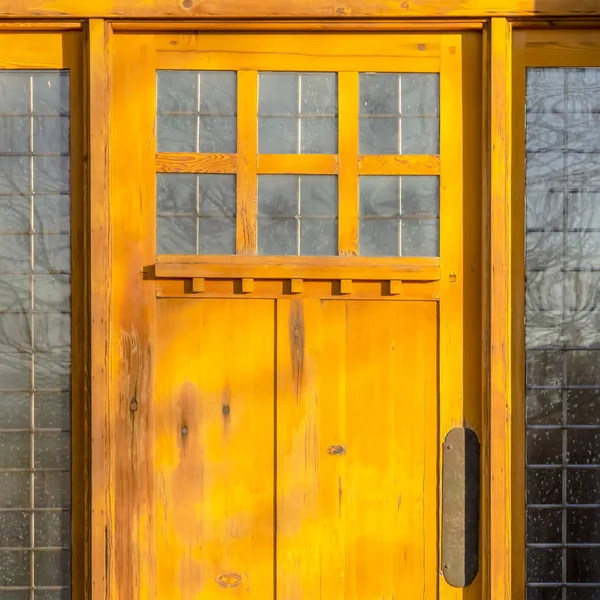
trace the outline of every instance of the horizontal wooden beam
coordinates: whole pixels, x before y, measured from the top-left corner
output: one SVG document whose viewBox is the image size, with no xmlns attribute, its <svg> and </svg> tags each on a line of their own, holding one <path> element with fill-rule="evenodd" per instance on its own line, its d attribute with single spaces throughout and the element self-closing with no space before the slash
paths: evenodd
<svg viewBox="0 0 600 600">
<path fill-rule="evenodd" d="M 227 174 L 236 173 L 237 167 L 237 156 L 233 154 L 205 153 L 157 153 L 156 158 L 156 171 L 159 173 L 200 173 Z"/>
<path fill-rule="evenodd" d="M 504 16 L 508 17 L 533 16 L 600 16 L 600 2 L 596 0 L 407 0 L 290 0 L 284 2 L 277 0 L 65 0 L 0 0 L 0 13 L 5 18 L 63 18 L 109 18 L 113 19 L 150 18 L 158 19 L 169 18 L 308 18 L 447 18 L 483 17 Z"/>
<path fill-rule="evenodd" d="M 276 155 L 264 155 L 258 155 L 257 174 L 338 174 L 338 155 L 300 154 Z"/>
<path fill-rule="evenodd" d="M 155 269 L 155 277 L 160 278 L 176 279 L 185 278 L 227 279 L 236 278 L 274 279 L 334 280 L 339 279 L 376 281 L 383 280 L 418 281 L 437 281 L 440 277 L 439 258 L 345 257 L 292 257 L 248 256 L 220 257 L 190 255 L 180 256 L 159 256 Z"/>
<path fill-rule="evenodd" d="M 359 156 L 358 169 L 359 175 L 439 175 L 440 171 L 440 161 L 439 156 L 427 155 L 383 155 L 375 156 L 366 155 Z"/>
</svg>

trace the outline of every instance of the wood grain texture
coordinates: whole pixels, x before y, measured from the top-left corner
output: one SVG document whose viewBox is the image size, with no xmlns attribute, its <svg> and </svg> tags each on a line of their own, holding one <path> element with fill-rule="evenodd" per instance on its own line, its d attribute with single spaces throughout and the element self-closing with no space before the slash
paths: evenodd
<svg viewBox="0 0 600 600">
<path fill-rule="evenodd" d="M 338 76 L 338 137 L 339 168 L 338 183 L 338 253 L 342 256 L 354 256 L 358 254 L 359 248 L 358 231 L 359 199 L 358 164 L 359 146 L 359 76 L 357 72 L 341 72 Z"/>
<path fill-rule="evenodd" d="M 362 257 L 276 257 L 270 256 L 236 257 L 234 262 L 230 257 L 183 255 L 159 256 L 155 268 L 155 276 L 159 278 L 239 278 L 250 277 L 258 279 L 290 279 L 294 278 L 313 279 L 354 279 L 373 280 L 434 281 L 439 279 L 439 259 L 409 258 L 402 259 L 383 257 L 375 259 Z"/>
<path fill-rule="evenodd" d="M 347 32 L 342 35 L 324 35 L 308 31 L 289 35 L 273 33 L 255 33 L 251 35 L 223 35 L 217 32 L 198 33 L 164 34 L 156 36 L 157 67 L 163 69 L 211 69 L 295 71 L 345 71 L 350 72 L 375 70 L 385 72 L 435 72 L 439 71 L 440 35 L 428 33 L 387 33 L 383 35 Z"/>
<path fill-rule="evenodd" d="M 380 156 L 368 155 L 360 155 L 358 162 L 358 175 L 439 175 L 440 171 L 440 160 L 439 156 L 415 155 L 384 155 Z"/>
<path fill-rule="evenodd" d="M 300 154 L 278 155 L 260 154 L 258 157 L 258 163 L 257 172 L 260 174 L 299 174 L 332 175 L 338 173 L 338 157 L 334 155 L 310 154 Z"/>
<path fill-rule="evenodd" d="M 203 153 L 156 153 L 156 172 L 161 173 L 196 173 L 231 174 L 236 173 L 237 167 L 237 155 L 233 154 Z"/>
<path fill-rule="evenodd" d="M 224 595 L 260 600 L 273 598 L 275 398 L 275 351 L 274 302 L 267 300 L 222 300 L 170 299 L 160 301 L 158 306 L 156 378 L 156 444 L 152 459 L 157 482 L 156 535 L 157 586 L 145 598 L 199 597 L 216 600 Z"/>
<path fill-rule="evenodd" d="M 450 17 L 459 18 L 467 17 L 522 16 L 591 16 L 600 14 L 600 8 L 596 0 L 583 0 L 574 4 L 571 0 L 456 0 L 433 2 L 426 0 L 411 0 L 399 3 L 393 0 L 376 0 L 367 3 L 362 0 L 342 0 L 334 3 L 329 0 L 291 0 L 282 5 L 279 0 L 202 0 L 99 0 L 88 0 L 84 5 L 78 0 L 1 0 L 0 11 L 6 18 L 161 18 L 250 18 L 254 17 L 325 18 L 407 17 L 426 18 Z"/>
<path fill-rule="evenodd" d="M 92 457 L 90 439 L 92 414 L 90 391 L 91 383 L 89 378 L 91 353 L 89 300 L 90 282 L 89 197 L 86 184 L 89 180 L 87 153 L 85 142 L 88 131 L 87 104 L 84 92 L 87 67 L 84 63 L 87 54 L 83 32 L 63 34 L 59 33 L 39 34 L 38 43 L 44 43 L 52 38 L 58 38 L 64 46 L 64 67 L 70 70 L 70 155 L 71 191 L 70 198 L 71 220 L 71 437 L 71 480 L 72 484 L 71 515 L 71 545 L 72 595 L 83 598 L 88 597 L 90 584 L 91 515 L 92 495 L 89 477 Z"/>
<path fill-rule="evenodd" d="M 437 465 L 436 306 L 432 303 L 344 301 L 314 301 L 278 300 L 277 319 L 277 592 L 276 597 L 325 599 L 340 597 L 356 600 L 367 598 L 419 597 L 428 600 L 436 599 L 436 469 Z M 409 422 L 402 417 L 408 411 L 415 418 Z M 365 362 L 365 353 L 373 359 Z"/>
<path fill-rule="evenodd" d="M 238 166 L 236 182 L 237 187 L 236 202 L 236 253 L 240 255 L 249 255 L 256 254 L 257 244 L 257 173 L 258 129 L 258 73 L 254 71 L 238 71 L 237 76 L 238 93 L 237 112 L 237 154 Z"/>
<path fill-rule="evenodd" d="M 111 273 L 109 339 L 108 349 L 110 384 L 107 442 L 109 467 L 109 497 L 106 535 L 107 583 L 106 597 L 111 599 L 131 599 L 152 598 L 156 589 L 158 572 L 155 527 L 157 511 L 156 500 L 156 469 L 152 459 L 157 441 L 155 436 L 157 415 L 153 388 L 156 345 L 155 330 L 155 293 L 153 283 L 145 279 L 144 266 L 154 263 L 155 251 L 155 84 L 156 78 L 152 37 L 120 35 L 113 38 L 111 89 L 110 132 L 119 132 L 110 137 L 110 243 L 109 252 Z"/>
<path fill-rule="evenodd" d="M 491 272 L 490 339 L 491 343 L 490 368 L 490 542 L 492 550 L 490 562 L 490 597 L 496 600 L 514 600 L 511 567 L 513 545 L 512 532 L 513 507 L 512 502 L 512 474 L 511 467 L 512 455 L 511 432 L 512 409 L 511 318 L 511 293 L 512 285 L 510 220 L 512 208 L 511 199 L 511 81 L 512 74 L 511 53 L 511 25 L 506 19 L 498 18 L 492 21 L 491 32 L 491 95 L 493 109 L 491 113 L 491 218 L 490 241 L 492 267 Z M 517 510 L 523 510 L 522 504 Z"/>
<path fill-rule="evenodd" d="M 106 532 L 110 526 L 108 509 L 109 505 L 108 456 L 108 432 L 110 381 L 108 349 L 111 293 L 112 289 L 110 251 L 109 139 L 110 69 L 110 41 L 112 33 L 110 27 L 101 20 L 91 20 L 88 25 L 85 73 L 88 79 L 86 126 L 87 139 L 87 177 L 86 196 L 84 204 L 87 214 L 89 232 L 87 252 L 90 256 L 89 287 L 89 320 L 90 402 L 90 511 L 90 546 L 86 562 L 86 588 L 83 598 L 105 598 L 107 589 L 107 539 Z"/>
<path fill-rule="evenodd" d="M 269 298 L 273 299 L 293 297 L 343 300 L 348 298 L 339 294 L 339 281 L 333 280 L 313 280 L 309 281 L 290 279 L 276 280 L 270 279 L 260 280 L 255 278 L 255 288 L 252 294 L 252 298 Z M 397 301 L 398 297 L 392 294 L 390 282 L 382 281 L 361 281 L 353 280 L 352 298 L 373 299 L 384 301 Z M 204 279 L 204 289 L 200 297 L 231 299 L 238 298 L 242 295 L 240 280 L 235 278 L 228 279 Z M 439 281 L 427 282 L 401 282 L 401 300 L 434 301 L 439 300 Z M 174 298 L 178 297 L 189 298 L 195 294 L 188 279 L 157 279 L 155 283 L 156 297 L 161 298 Z M 294 285 L 294 281 L 302 281 L 303 285 L 301 291 Z"/>
</svg>

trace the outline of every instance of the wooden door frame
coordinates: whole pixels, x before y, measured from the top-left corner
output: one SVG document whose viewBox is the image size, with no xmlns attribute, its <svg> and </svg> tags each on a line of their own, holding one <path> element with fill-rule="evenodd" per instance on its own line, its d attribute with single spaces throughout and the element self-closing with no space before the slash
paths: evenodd
<svg viewBox="0 0 600 600">
<path fill-rule="evenodd" d="M 483 30 L 483 111 L 486 127 L 482 135 L 484 273 L 482 291 L 484 311 L 482 327 L 485 343 L 482 398 L 483 420 L 482 458 L 483 462 L 481 566 L 486 597 L 496 600 L 519 600 L 523 597 L 525 561 L 523 491 L 524 413 L 521 371 L 517 367 L 524 360 L 519 343 L 522 327 L 522 282 L 514 261 L 522 259 L 522 235 L 515 230 L 514 178 L 520 176 L 513 166 L 513 144 L 519 141 L 513 133 L 513 28 L 518 27 L 570 27 L 600 28 L 600 0 L 463 0 L 457 3 L 423 0 L 384 0 L 373 5 L 369 0 L 290 0 L 282 5 L 281 0 L 208 0 L 66 0 L 0 0 L 0 32 L 85 30 L 84 69 L 84 200 L 81 217 L 83 269 L 85 297 L 81 332 L 86 373 L 83 381 L 85 408 L 80 417 L 84 451 L 79 474 L 84 483 L 85 513 L 85 568 L 80 575 L 86 598 L 109 599 L 107 526 L 110 521 L 106 439 L 110 424 L 107 413 L 107 399 L 112 392 L 107 354 L 110 316 L 110 272 L 109 123 L 110 49 L 113 30 L 230 31 L 306 30 L 393 31 L 446 31 Z"/>
</svg>

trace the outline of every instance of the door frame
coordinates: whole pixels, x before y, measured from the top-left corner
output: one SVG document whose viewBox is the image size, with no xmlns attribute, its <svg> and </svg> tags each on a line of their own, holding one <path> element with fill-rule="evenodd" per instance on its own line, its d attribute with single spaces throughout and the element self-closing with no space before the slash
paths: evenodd
<svg viewBox="0 0 600 600">
<path fill-rule="evenodd" d="M 107 433 L 110 429 L 106 399 L 112 392 L 110 380 L 111 365 L 106 360 L 110 315 L 109 265 L 110 261 L 109 118 L 110 51 L 113 31 L 197 30 L 226 31 L 304 30 L 445 31 L 482 30 L 484 91 L 481 98 L 486 127 L 482 134 L 483 210 L 481 225 L 483 236 L 482 334 L 485 342 L 483 361 L 482 514 L 481 570 L 486 598 L 501 600 L 518 600 L 523 597 L 524 579 L 524 420 L 522 359 L 523 283 L 517 263 L 522 257 L 519 209 L 519 168 L 515 162 L 514 145 L 522 142 L 518 121 L 514 120 L 513 75 L 518 67 L 519 28 L 600 28 L 600 2 L 587 0 L 574 4 L 569 0 L 463 0 L 459 5 L 421 0 L 400 3 L 387 0 L 372 9 L 366 0 L 289 0 L 283 13 L 280 0 L 261 0 L 248 9 L 236 0 L 213 0 L 204 3 L 191 0 L 89 0 L 84 7 L 79 0 L 38 0 L 34 3 L 0 0 L 0 32 L 85 30 L 83 85 L 84 195 L 80 215 L 73 214 L 81 231 L 82 283 L 79 298 L 82 316 L 80 332 L 85 373 L 81 383 L 84 409 L 78 420 L 83 452 L 73 469 L 81 490 L 77 493 L 84 503 L 84 561 L 80 574 L 83 598 L 108 599 L 107 558 L 112 549 L 107 545 L 108 500 L 114 491 L 107 487 Z"/>
</svg>

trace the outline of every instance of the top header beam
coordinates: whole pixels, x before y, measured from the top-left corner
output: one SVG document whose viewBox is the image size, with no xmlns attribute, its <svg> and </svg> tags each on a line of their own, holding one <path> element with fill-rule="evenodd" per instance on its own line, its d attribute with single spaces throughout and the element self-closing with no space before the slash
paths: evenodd
<svg viewBox="0 0 600 600">
<path fill-rule="evenodd" d="M 55 18 L 72 19 L 102 18 L 111 19 L 177 19 L 194 18 L 198 19 L 291 18 L 324 19 L 363 18 L 476 18 L 499 17 L 515 18 L 520 17 L 600 17 L 600 0 L 44 0 L 43 0 L 0 0 L 0 15 L 4 18 L 20 19 Z"/>
</svg>

